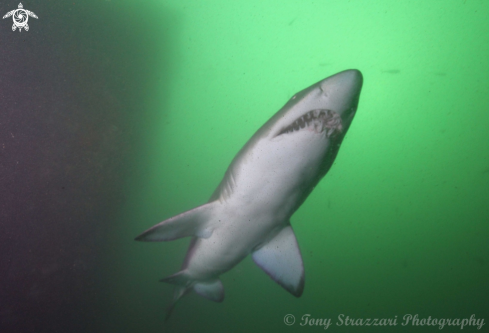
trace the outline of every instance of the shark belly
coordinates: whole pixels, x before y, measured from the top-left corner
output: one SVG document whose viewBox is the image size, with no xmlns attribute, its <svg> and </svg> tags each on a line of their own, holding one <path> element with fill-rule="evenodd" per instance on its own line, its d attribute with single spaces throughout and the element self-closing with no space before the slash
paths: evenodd
<svg viewBox="0 0 489 333">
<path fill-rule="evenodd" d="M 238 156 L 239 164 L 231 165 L 228 175 L 222 182 L 232 185 L 224 187 L 228 190 L 220 195 L 220 208 L 216 210 L 216 216 L 212 218 L 223 225 L 215 230 L 209 238 L 197 238 L 189 249 L 187 264 L 183 267 L 194 280 L 204 280 L 213 279 L 231 269 L 264 242 L 275 235 L 277 231 L 287 225 L 291 216 L 308 196 L 319 179 L 315 176 L 321 167 L 326 151 L 324 144 L 325 137 L 321 132 L 314 135 L 305 135 L 295 140 L 295 145 L 290 145 L 286 137 L 278 139 L 284 141 L 272 149 L 264 142 L 258 142 L 252 151 L 243 156 Z M 308 151 L 297 148 L 304 145 L 309 147 Z"/>
<path fill-rule="evenodd" d="M 217 230 L 208 238 L 197 238 L 193 240 L 188 252 L 187 266 L 182 267 L 187 273 L 190 278 L 195 281 L 203 281 L 216 279 L 222 274 L 230 270 L 252 252 L 253 249 L 266 239 L 264 235 L 270 231 L 270 225 L 256 223 L 256 219 L 251 223 L 251 219 L 245 216 L 241 217 Z M 242 228 L 243 224 L 247 226 L 246 230 Z M 242 220 L 242 224 L 238 223 Z"/>
</svg>

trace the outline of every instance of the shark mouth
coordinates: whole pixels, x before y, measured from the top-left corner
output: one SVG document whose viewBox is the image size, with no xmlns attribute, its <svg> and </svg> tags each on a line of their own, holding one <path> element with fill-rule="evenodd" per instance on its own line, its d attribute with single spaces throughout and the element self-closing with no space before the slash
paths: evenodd
<svg viewBox="0 0 489 333">
<path fill-rule="evenodd" d="M 343 129 L 342 121 L 340 115 L 336 112 L 331 110 L 325 109 L 317 109 L 308 112 L 296 120 L 291 124 L 279 132 L 278 135 L 290 133 L 301 130 L 306 129 L 313 132 L 318 133 L 325 132 L 328 138 L 334 135 L 337 135 L 341 133 Z"/>
</svg>

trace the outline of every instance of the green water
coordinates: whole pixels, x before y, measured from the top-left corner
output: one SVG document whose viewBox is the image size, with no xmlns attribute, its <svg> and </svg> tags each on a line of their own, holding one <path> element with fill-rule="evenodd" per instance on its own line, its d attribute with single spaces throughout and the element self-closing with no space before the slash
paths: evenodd
<svg viewBox="0 0 489 333">
<path fill-rule="evenodd" d="M 145 89 L 147 98 L 140 103 L 144 136 L 139 142 L 133 177 L 124 185 L 127 202 L 120 214 L 119 228 L 111 240 L 107 281 L 110 297 L 104 307 L 107 330 L 121 332 L 161 332 L 165 309 L 172 297 L 173 287 L 157 281 L 179 270 L 188 245 L 188 239 L 165 243 L 137 243 L 132 238 L 155 223 L 206 202 L 222 177 L 231 160 L 252 134 L 297 91 L 341 70 L 355 68 L 363 71 L 364 84 L 357 114 L 344 141 L 334 166 L 291 220 L 303 255 L 306 280 L 304 294 L 297 300 L 270 279 L 248 258 L 222 277 L 226 295 L 223 304 L 216 304 L 193 294 L 181 299 L 166 327 L 171 332 L 243 332 L 322 331 L 323 326 L 300 326 L 302 316 L 309 313 L 312 318 L 332 318 L 333 324 L 327 331 L 360 332 L 436 332 L 439 326 L 401 326 L 405 314 L 418 314 L 420 318 L 482 318 L 489 322 L 489 204 L 489 84 L 489 2 L 472 0 L 434 1 L 150 1 L 140 4 L 123 3 L 118 6 L 128 17 L 137 12 L 137 19 L 147 18 L 149 28 L 142 42 L 155 44 L 160 59 L 148 53 L 148 65 L 158 81 Z M 397 327 L 355 327 L 335 326 L 340 314 L 356 318 L 397 318 Z M 291 327 L 283 323 L 286 314 L 293 314 L 297 320 Z M 443 331 L 460 331 L 459 327 L 443 327 Z M 478 330 L 474 325 L 463 330 Z"/>
</svg>

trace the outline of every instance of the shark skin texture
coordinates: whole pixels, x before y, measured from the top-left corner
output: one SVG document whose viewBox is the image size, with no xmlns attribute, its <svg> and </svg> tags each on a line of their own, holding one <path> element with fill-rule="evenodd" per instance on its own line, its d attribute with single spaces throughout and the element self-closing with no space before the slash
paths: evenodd
<svg viewBox="0 0 489 333">
<path fill-rule="evenodd" d="M 167 311 L 167 320 L 178 299 L 192 290 L 203 297 L 216 302 L 222 302 L 224 298 L 224 288 L 218 276 L 231 269 L 247 256 L 251 255 L 255 263 L 277 283 L 294 296 L 301 297 L 304 287 L 304 268 L 297 240 L 290 223 L 290 218 L 332 166 L 345 135 L 357 110 L 364 77 L 359 70 L 352 69 L 343 71 L 320 81 L 294 95 L 281 109 L 258 130 L 238 153 L 228 168 L 223 179 L 207 203 L 158 223 L 138 236 L 135 240 L 154 242 L 169 241 L 185 237 L 192 237 L 186 256 L 180 271 L 160 281 L 175 285 L 174 298 Z"/>
</svg>

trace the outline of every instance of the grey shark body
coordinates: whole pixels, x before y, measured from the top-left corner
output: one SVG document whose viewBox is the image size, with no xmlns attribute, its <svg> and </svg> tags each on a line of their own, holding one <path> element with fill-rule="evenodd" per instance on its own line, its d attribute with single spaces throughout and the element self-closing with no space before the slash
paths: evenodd
<svg viewBox="0 0 489 333">
<path fill-rule="evenodd" d="M 239 152 L 227 170 L 223 179 L 211 197 L 208 203 L 161 222 L 138 236 L 135 240 L 146 241 L 168 241 L 188 236 L 193 237 L 181 270 L 161 281 L 176 285 L 174 299 L 168 313 L 179 299 L 192 289 L 199 294 L 218 303 L 224 299 L 224 289 L 218 277 L 232 268 L 250 254 L 257 265 L 265 271 L 271 278 L 296 297 L 300 297 L 304 287 L 304 269 L 298 244 L 290 223 L 290 217 L 300 206 L 332 165 L 357 109 L 363 79 L 359 70 L 347 70 L 327 78 L 294 95 L 275 115 L 260 128 Z"/>
</svg>

